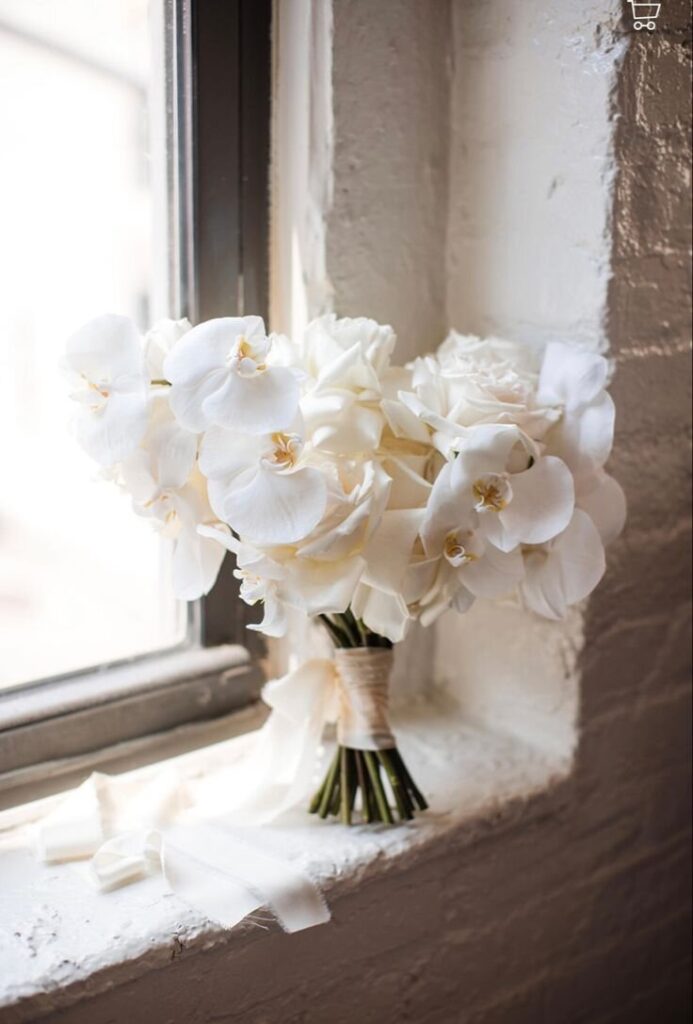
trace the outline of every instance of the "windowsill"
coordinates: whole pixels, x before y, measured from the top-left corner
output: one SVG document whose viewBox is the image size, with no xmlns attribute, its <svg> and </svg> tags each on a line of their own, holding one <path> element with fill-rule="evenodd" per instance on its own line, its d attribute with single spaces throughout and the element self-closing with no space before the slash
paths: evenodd
<svg viewBox="0 0 693 1024">
<path fill-rule="evenodd" d="M 235 949 L 279 928 L 269 915 L 262 915 L 262 927 L 248 919 L 229 933 L 219 929 L 167 891 L 161 877 L 153 877 L 102 896 L 91 889 L 76 864 L 48 868 L 37 864 L 29 851 L 3 852 L 3 890 L 0 894 L 0 949 L 3 961 L 0 1008 L 12 1008 L 12 1022 L 28 1021 L 169 965 L 172 960 L 223 944 Z M 531 812 L 532 807 L 547 812 L 544 800 L 525 806 L 527 799 L 553 788 L 570 770 L 568 759 L 531 747 L 516 738 L 495 734 L 451 717 L 449 710 L 427 705 L 412 713 L 393 715 L 403 753 L 431 802 L 432 809 L 410 825 L 385 828 L 345 827 L 318 821 L 299 810 L 265 831 L 272 845 L 304 867 L 320 885 L 330 905 L 355 886 L 431 856 L 444 836 L 448 853 L 452 846 L 461 848 Z M 239 729 L 231 715 L 226 721 L 229 736 Z M 219 722 L 210 727 L 219 739 Z"/>
</svg>

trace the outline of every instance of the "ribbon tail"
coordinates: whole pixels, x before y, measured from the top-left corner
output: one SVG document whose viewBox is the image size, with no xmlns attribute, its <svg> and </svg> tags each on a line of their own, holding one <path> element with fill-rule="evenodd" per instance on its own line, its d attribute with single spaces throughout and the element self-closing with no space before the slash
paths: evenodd
<svg viewBox="0 0 693 1024">
<path fill-rule="evenodd" d="M 43 862 L 52 864 L 88 858 L 98 850 L 105 839 L 101 808 L 100 790 L 103 777 L 95 772 L 80 786 L 66 795 L 54 809 L 32 827 L 32 841 L 37 858 Z"/>
<path fill-rule="evenodd" d="M 164 874 L 169 886 L 181 899 L 202 910 L 211 920 L 229 928 L 260 907 L 268 906 L 286 931 L 294 932 L 326 922 L 331 916 L 318 889 L 308 877 L 289 861 L 275 857 L 254 843 L 239 838 L 239 833 L 231 829 L 197 824 L 193 826 L 174 826 L 166 831 L 162 858 Z M 247 836 L 249 831 L 243 829 L 242 835 Z"/>
<path fill-rule="evenodd" d="M 313 659 L 282 678 L 267 684 L 263 691 L 263 698 L 272 709 L 271 715 L 256 736 L 252 747 L 241 761 L 212 776 L 198 780 L 195 784 L 192 802 L 195 820 L 233 816 L 235 822 L 246 824 L 263 824 L 271 821 L 306 797 L 310 790 L 315 763 L 324 725 L 335 691 L 334 663 L 321 659 Z"/>
</svg>

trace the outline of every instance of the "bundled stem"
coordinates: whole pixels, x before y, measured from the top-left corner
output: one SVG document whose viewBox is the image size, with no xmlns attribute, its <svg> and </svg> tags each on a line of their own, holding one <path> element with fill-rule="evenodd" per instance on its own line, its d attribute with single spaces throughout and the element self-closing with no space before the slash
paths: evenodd
<svg viewBox="0 0 693 1024">
<path fill-rule="evenodd" d="M 352 824 L 356 809 L 360 814 L 360 820 L 367 823 L 381 823 L 394 824 L 396 820 L 405 821 L 413 818 L 417 809 L 421 811 L 427 808 L 427 802 L 414 782 L 397 748 L 377 750 L 362 750 L 339 745 L 336 750 L 322 784 L 313 797 L 309 810 L 323 818 L 337 815 L 344 824 Z M 391 648 L 392 644 L 389 640 L 371 631 L 349 611 L 333 616 L 324 615 L 320 617 L 336 647 L 345 648 Z"/>
</svg>

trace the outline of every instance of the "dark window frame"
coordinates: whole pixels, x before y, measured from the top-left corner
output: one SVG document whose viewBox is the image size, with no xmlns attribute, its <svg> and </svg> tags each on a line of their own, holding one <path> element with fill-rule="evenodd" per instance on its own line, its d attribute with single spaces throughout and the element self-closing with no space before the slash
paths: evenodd
<svg viewBox="0 0 693 1024">
<path fill-rule="evenodd" d="M 256 314 L 267 320 L 269 309 L 269 228 L 272 0 L 173 0 L 173 38 L 180 78 L 174 91 L 177 101 L 173 130 L 178 158 L 176 187 L 180 262 L 171 266 L 180 313 L 195 323 L 217 317 Z M 223 643 L 242 643 L 258 649 L 257 634 L 246 630 L 247 623 L 257 621 L 257 612 L 240 602 L 231 556 L 227 556 L 213 591 L 203 602 L 202 641 L 207 647 Z"/>
</svg>

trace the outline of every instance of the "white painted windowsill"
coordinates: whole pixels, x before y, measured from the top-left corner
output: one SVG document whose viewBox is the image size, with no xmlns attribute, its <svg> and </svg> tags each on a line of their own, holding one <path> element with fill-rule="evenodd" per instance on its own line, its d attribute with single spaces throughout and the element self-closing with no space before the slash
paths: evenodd
<svg viewBox="0 0 693 1024">
<path fill-rule="evenodd" d="M 225 943 L 231 958 L 239 944 L 258 941 L 279 927 L 268 912 L 252 915 L 230 932 L 222 931 L 167 891 L 162 878 L 155 876 L 104 895 L 92 890 L 77 865 L 46 866 L 37 864 L 29 850 L 3 852 L 0 899 L 0 1020 L 5 1024 L 33 1021 L 56 1010 L 169 965 L 176 959 Z M 350 827 L 319 821 L 300 810 L 265 830 L 270 845 L 302 866 L 320 886 L 334 913 L 336 900 L 364 881 L 375 881 L 385 873 L 406 869 L 417 859 L 436 855 L 436 844 L 459 847 L 461 857 L 466 846 L 528 811 L 526 800 L 554 787 L 571 769 L 566 757 L 532 747 L 514 737 L 500 735 L 469 725 L 445 709 L 426 704 L 392 716 L 403 754 L 433 807 L 427 813 L 408 825 L 392 827 Z M 238 729 L 231 721 L 229 716 L 229 735 Z"/>
</svg>

